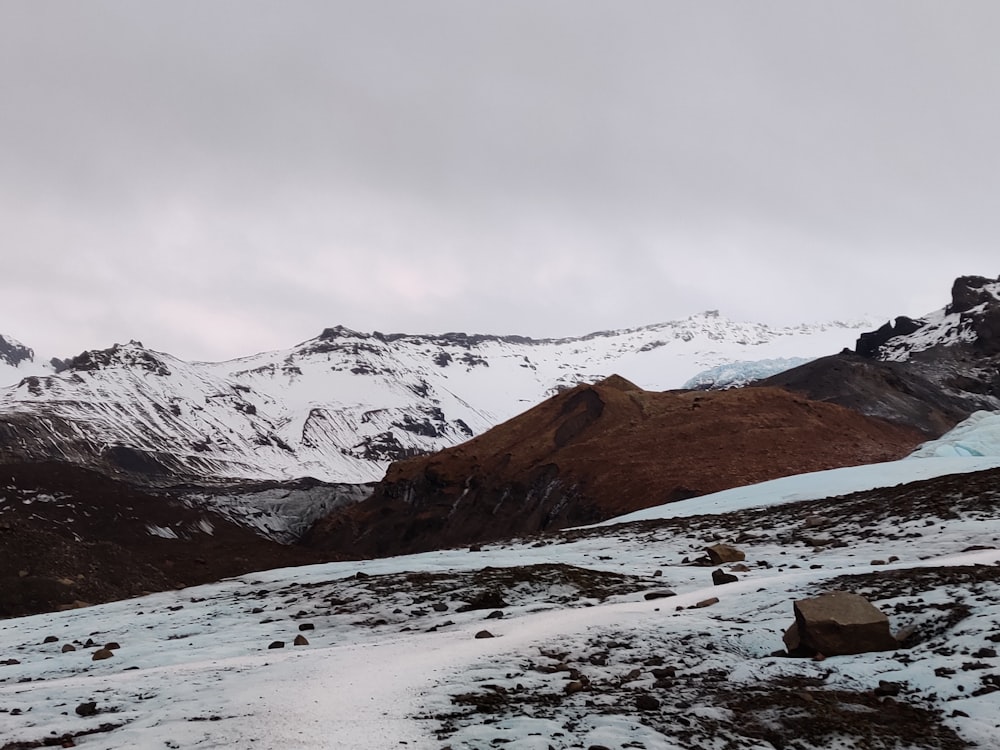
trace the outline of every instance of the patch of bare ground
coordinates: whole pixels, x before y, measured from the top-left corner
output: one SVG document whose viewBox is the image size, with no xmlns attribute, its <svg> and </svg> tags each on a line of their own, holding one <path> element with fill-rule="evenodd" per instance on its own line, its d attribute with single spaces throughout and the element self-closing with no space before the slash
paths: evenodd
<svg viewBox="0 0 1000 750">
<path fill-rule="evenodd" d="M 643 634 L 610 632 L 576 643 L 553 643 L 539 649 L 539 655 L 516 664 L 497 664 L 493 677 L 483 671 L 479 689 L 452 695 L 452 708 L 427 717 L 439 721 L 438 737 L 445 743 L 467 726 L 490 725 L 496 726 L 495 746 L 505 742 L 505 720 L 526 717 L 558 723 L 562 730 L 550 734 L 549 747 L 558 750 L 580 747 L 589 730 L 613 718 L 631 724 L 633 736 L 649 731 L 682 750 L 744 750 L 748 747 L 769 747 L 778 750 L 815 750 L 833 747 L 850 750 L 957 750 L 971 746 L 942 722 L 942 711 L 918 695 L 887 697 L 873 689 L 846 689 L 829 680 L 833 670 L 809 669 L 796 673 L 735 682 L 731 677 L 733 661 L 710 632 L 693 632 L 683 635 L 652 632 Z"/>
</svg>

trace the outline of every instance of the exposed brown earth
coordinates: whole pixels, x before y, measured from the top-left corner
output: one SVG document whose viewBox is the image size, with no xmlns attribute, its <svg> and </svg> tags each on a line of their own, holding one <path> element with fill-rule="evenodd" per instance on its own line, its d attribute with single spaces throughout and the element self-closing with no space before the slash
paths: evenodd
<svg viewBox="0 0 1000 750">
<path fill-rule="evenodd" d="M 833 404 L 815 402 L 776 388 L 759 388 L 714 392 L 647 392 L 616 376 L 596 385 L 581 385 L 553 397 L 523 414 L 459 446 L 432 455 L 394 463 L 371 499 L 319 521 L 305 537 L 307 546 L 345 556 L 366 557 L 413 552 L 503 538 L 603 520 L 630 511 L 792 474 L 901 458 L 925 438 L 916 429 L 889 424 Z"/>
<path fill-rule="evenodd" d="M 0 466 L 0 617 L 23 615 L 68 607 L 112 601 L 145 593 L 205 583 L 251 571 L 318 562 L 320 557 L 309 550 L 276 544 L 203 508 L 192 508 L 176 499 L 149 494 L 94 472 L 63 464 L 38 464 Z M 178 536 L 165 539 L 150 532 L 153 527 Z"/>
</svg>

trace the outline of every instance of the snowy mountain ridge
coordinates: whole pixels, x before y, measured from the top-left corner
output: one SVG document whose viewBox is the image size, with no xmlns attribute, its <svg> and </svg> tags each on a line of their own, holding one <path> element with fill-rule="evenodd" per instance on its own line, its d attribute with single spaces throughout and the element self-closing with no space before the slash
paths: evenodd
<svg viewBox="0 0 1000 750">
<path fill-rule="evenodd" d="M 680 320 L 632 329 L 599 332 L 576 338 L 545 339 L 453 333 L 430 335 L 363 333 L 338 326 L 289 349 L 262 353 L 225 362 L 188 362 L 132 342 L 44 365 L 29 357 L 0 373 L 17 382 L 0 391 L 0 456 L 28 459 L 53 458 L 152 477 L 266 480 L 311 476 L 325 481 L 359 483 L 379 480 L 390 460 L 455 445 L 520 412 L 565 387 L 617 373 L 652 391 L 676 388 L 705 368 L 746 360 L 817 356 L 842 349 L 871 324 L 867 321 L 781 327 L 735 322 L 711 311 Z"/>
</svg>

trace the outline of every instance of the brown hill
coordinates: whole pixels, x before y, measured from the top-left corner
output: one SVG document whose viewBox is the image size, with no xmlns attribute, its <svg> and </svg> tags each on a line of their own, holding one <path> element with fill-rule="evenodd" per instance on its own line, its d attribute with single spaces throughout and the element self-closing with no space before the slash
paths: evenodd
<svg viewBox="0 0 1000 750">
<path fill-rule="evenodd" d="M 394 463 L 370 499 L 319 521 L 304 538 L 305 545 L 345 557 L 382 556 L 478 542 L 603 520 L 630 511 L 795 473 L 901 458 L 924 439 L 917 430 L 889 424 L 833 404 L 814 402 L 779 389 L 759 388 L 712 392 L 647 392 L 616 376 L 596 385 L 582 385 L 557 395 L 513 419 L 461 445 L 433 455 Z"/>
<path fill-rule="evenodd" d="M 150 592 L 210 582 L 256 570 L 318 562 L 321 558 L 312 551 L 271 542 L 207 509 L 193 508 L 177 499 L 149 494 L 129 485 L 69 464 L 0 465 L 0 618 L 35 613 L 87 603 L 106 602 Z"/>
</svg>

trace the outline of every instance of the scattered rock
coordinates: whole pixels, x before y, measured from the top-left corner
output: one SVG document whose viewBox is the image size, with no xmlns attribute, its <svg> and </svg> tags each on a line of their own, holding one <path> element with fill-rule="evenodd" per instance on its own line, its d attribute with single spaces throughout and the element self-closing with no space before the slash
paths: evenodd
<svg viewBox="0 0 1000 750">
<path fill-rule="evenodd" d="M 110 642 L 105 644 L 104 648 L 108 650 L 112 651 L 120 649 L 120 645 L 116 642 Z"/>
<path fill-rule="evenodd" d="M 803 528 L 814 528 L 824 526 L 830 524 L 830 519 L 819 515 L 809 515 L 803 521 Z"/>
<path fill-rule="evenodd" d="M 676 593 L 670 590 L 659 590 L 645 593 L 643 598 L 646 600 L 654 600 L 676 596 Z"/>
<path fill-rule="evenodd" d="M 78 705 L 75 710 L 76 714 L 82 717 L 92 716 L 98 713 L 96 706 L 96 701 L 88 701 L 90 702 L 85 702 Z"/>
<path fill-rule="evenodd" d="M 59 638 L 55 636 L 48 636 L 43 640 L 43 644 L 54 643 L 59 641 Z"/>
<path fill-rule="evenodd" d="M 661 577 L 662 575 L 662 570 L 658 569 L 654 571 L 653 576 L 654 577 Z"/>
<path fill-rule="evenodd" d="M 564 686 L 564 692 L 567 694 L 573 694 L 581 691 L 585 689 L 585 685 L 583 681 L 575 680 L 568 683 Z"/>
<path fill-rule="evenodd" d="M 652 696 L 644 693 L 638 695 L 636 698 L 636 707 L 641 711 L 651 711 L 659 709 L 660 705 L 660 701 Z"/>
<path fill-rule="evenodd" d="M 690 607 L 693 608 L 702 608 L 710 606 L 717 604 L 720 600 L 716 597 L 712 597 L 707 599 L 700 601 Z"/>
<path fill-rule="evenodd" d="M 708 555 L 712 564 L 717 566 L 725 564 L 744 561 L 746 557 L 744 552 L 730 545 L 720 543 L 705 548 L 705 551 Z"/>
<path fill-rule="evenodd" d="M 493 638 L 495 637 L 490 631 L 486 630 L 481 630 L 476 633 L 474 637 L 477 639 Z"/>
<path fill-rule="evenodd" d="M 487 615 L 486 619 L 499 619 L 503 618 L 504 614 L 501 610 L 496 610 Z"/>
<path fill-rule="evenodd" d="M 293 644 L 295 646 L 305 646 L 309 645 L 309 641 L 302 635 L 300 634 L 295 637 Z"/>
<path fill-rule="evenodd" d="M 474 598 L 467 604 L 457 608 L 457 612 L 465 612 L 483 609 L 498 609 L 505 608 L 510 606 L 498 591 L 488 591 L 480 594 Z"/>
<path fill-rule="evenodd" d="M 712 572 L 712 577 L 714 585 L 722 585 L 739 581 L 737 576 L 725 572 L 721 569 L 717 569 Z"/>
<path fill-rule="evenodd" d="M 285 644 L 283 641 L 278 640 L 273 642 L 267 647 L 270 649 L 277 649 L 284 648 Z"/>
<path fill-rule="evenodd" d="M 448 605 L 442 602 L 437 602 L 432 605 L 432 609 L 437 612 L 443 612 L 448 610 Z"/>
<path fill-rule="evenodd" d="M 310 631 L 315 629 L 314 624 L 310 623 L 301 623 L 298 627 L 298 631 Z"/>
<path fill-rule="evenodd" d="M 61 651 L 63 653 L 73 652 L 77 650 L 72 644 L 67 643 L 62 646 Z"/>
<path fill-rule="evenodd" d="M 737 563 L 730 566 L 730 572 L 736 572 L 745 573 L 750 572 L 750 567 L 743 563 Z"/>
<path fill-rule="evenodd" d="M 784 641 L 789 654 L 795 656 L 812 656 L 818 653 L 828 656 L 844 655 L 878 651 L 894 650 L 900 645 L 890 631 L 888 618 L 865 598 L 852 592 L 837 591 L 824 594 L 816 598 L 800 600 L 794 603 L 795 623 L 785 632 Z"/>
<path fill-rule="evenodd" d="M 114 655 L 113 651 L 106 648 L 100 648 L 94 652 L 92 656 L 92 660 L 95 661 L 102 660 L 110 658 Z"/>
<path fill-rule="evenodd" d="M 887 564 L 885 560 L 879 559 L 873 559 L 870 564 L 873 566 L 882 566 Z"/>
</svg>

